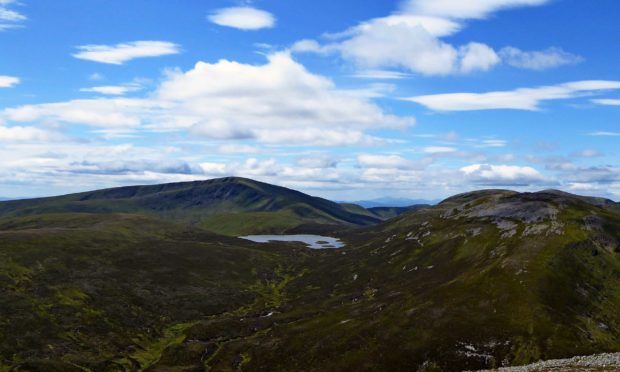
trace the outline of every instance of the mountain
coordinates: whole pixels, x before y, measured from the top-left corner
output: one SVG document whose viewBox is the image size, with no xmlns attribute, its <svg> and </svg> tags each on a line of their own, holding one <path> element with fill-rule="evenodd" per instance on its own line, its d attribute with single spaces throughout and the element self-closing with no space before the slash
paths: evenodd
<svg viewBox="0 0 620 372">
<path fill-rule="evenodd" d="M 272 341 L 277 347 L 269 353 L 265 348 L 256 352 L 257 366 L 276 362 L 272 356 L 291 355 L 283 363 L 294 363 L 299 354 L 303 359 L 317 361 L 316 368 L 371 368 L 368 360 L 381 360 L 374 366 L 392 370 L 460 370 L 524 364 L 541 360 L 620 350 L 620 244 L 620 217 L 601 207 L 597 201 L 567 194 L 548 192 L 519 194 L 511 191 L 489 190 L 451 197 L 436 206 L 407 214 L 383 224 L 356 231 L 345 236 L 349 246 L 346 256 L 334 258 L 317 272 L 306 274 L 303 283 L 292 283 L 293 303 L 308 309 L 308 317 L 278 331 L 284 342 Z M 319 303 L 302 305 L 314 291 Z M 321 347 L 308 347 L 309 340 L 321 340 Z M 321 290 L 303 290 L 307 286 Z"/>
<path fill-rule="evenodd" d="M 60 371 L 97 370 L 271 370 L 383 370 L 456 371 L 532 363 L 541 360 L 620 351 L 620 217 L 607 202 L 549 190 L 536 193 L 486 190 L 454 196 L 434 206 L 413 210 L 379 224 L 351 229 L 344 223 L 332 233 L 347 244 L 343 249 L 313 251 L 294 243 L 257 244 L 208 232 L 199 224 L 160 218 L 158 213 L 112 213 L 113 204 L 126 204 L 128 198 L 108 197 L 104 213 L 70 213 L 32 214 L 24 211 L 49 211 L 54 204 L 46 199 L 16 208 L 0 217 L 0 369 Z M 178 192 L 178 186 L 162 185 L 163 191 L 146 193 L 142 188 L 131 196 Z M 96 196 L 125 194 L 119 190 L 83 194 Z M 362 214 L 371 212 L 348 206 Z"/>
<path fill-rule="evenodd" d="M 422 209 L 428 207 L 428 205 L 421 204 L 419 205 L 414 205 L 406 207 L 373 207 L 368 209 L 372 214 L 381 218 L 384 220 L 388 220 L 406 213 Z"/>
<path fill-rule="evenodd" d="M 417 205 L 433 205 L 440 201 L 438 200 L 415 199 L 399 198 L 393 198 L 386 197 L 369 200 L 365 200 L 349 202 L 347 203 L 356 204 L 366 208 L 389 207 L 407 207 Z"/>
<path fill-rule="evenodd" d="M 282 233 L 288 231 L 299 231 L 306 232 L 346 226 L 363 226 L 380 222 L 381 218 L 362 210 L 358 213 L 349 211 L 336 203 L 285 188 L 242 178 L 224 178 L 205 181 L 146 186 L 123 187 L 48 198 L 13 201 L 0 203 L 0 217 L 36 215 L 54 213 L 137 213 L 173 221 L 194 224 L 215 232 L 236 236 L 248 234 L 267 233 Z"/>
</svg>

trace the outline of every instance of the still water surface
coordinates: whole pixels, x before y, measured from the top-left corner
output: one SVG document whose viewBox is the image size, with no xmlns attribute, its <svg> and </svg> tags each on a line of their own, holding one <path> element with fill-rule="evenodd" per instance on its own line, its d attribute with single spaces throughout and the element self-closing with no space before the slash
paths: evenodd
<svg viewBox="0 0 620 372">
<path fill-rule="evenodd" d="M 315 249 L 335 249 L 344 247 L 344 244 L 338 239 L 330 237 L 315 235 L 251 235 L 249 236 L 241 236 L 240 238 L 259 243 L 264 243 L 276 241 L 293 242 L 301 242 L 305 244 L 310 248 Z"/>
</svg>

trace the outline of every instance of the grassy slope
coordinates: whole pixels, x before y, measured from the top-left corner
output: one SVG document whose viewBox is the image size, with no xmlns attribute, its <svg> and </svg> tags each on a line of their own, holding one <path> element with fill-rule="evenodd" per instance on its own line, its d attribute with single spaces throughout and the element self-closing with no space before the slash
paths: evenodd
<svg viewBox="0 0 620 372">
<path fill-rule="evenodd" d="M 243 178 L 225 178 L 206 181 L 147 186 L 124 187 L 50 198 L 4 202 L 0 203 L 0 217 L 22 216 L 53 213 L 138 213 L 173 221 L 200 225 L 215 232 L 233 235 L 252 233 L 283 232 L 301 225 L 318 223 L 326 225 L 341 226 L 369 225 L 379 222 L 379 218 L 371 214 L 351 212 L 337 204 L 327 200 L 310 196 L 296 191 Z"/>
<path fill-rule="evenodd" d="M 184 339 L 182 333 L 197 321 L 251 307 L 260 294 L 253 286 L 264 281 L 278 280 L 277 270 L 285 271 L 296 250 L 264 250 L 240 240 L 227 238 L 139 216 L 118 215 L 63 214 L 24 217 L 0 220 L 0 304 L 3 314 L 0 324 L 0 366 L 24 362 L 40 370 L 65 370 L 72 365 L 98 369 L 108 366 L 129 369 L 133 365 L 147 366 L 158 361 L 164 349 Z"/>
<path fill-rule="evenodd" d="M 400 219 L 347 236 L 351 247 L 342 252 L 328 252 L 316 257 L 313 268 L 287 286 L 286 301 L 279 306 L 273 318 L 279 325 L 265 328 L 265 334 L 229 339 L 208 364 L 218 369 L 234 369 L 241 360 L 247 369 L 289 370 L 294 369 L 330 370 L 376 369 L 407 370 L 422 368 L 428 370 L 456 370 L 526 363 L 543 359 L 620 350 L 620 252 L 620 218 L 598 207 L 579 200 L 548 194 L 526 195 L 493 191 L 451 199 L 437 207 L 406 215 Z M 199 339 L 215 337 L 195 329 L 191 336 Z"/>
<path fill-rule="evenodd" d="M 10 313 L 0 321 L 0 353 L 6 366 L 22 362 L 43 370 L 53 370 L 51 363 L 40 358 L 97 369 L 109 365 L 126 369 L 148 367 L 152 370 L 212 369 L 217 370 L 454 370 L 526 363 L 542 359 L 620 350 L 620 216 L 587 201 L 553 193 L 525 194 L 497 191 L 487 191 L 454 197 L 437 206 L 410 213 L 378 226 L 340 234 L 349 245 L 345 250 L 311 251 L 291 245 L 257 245 L 134 216 L 69 215 L 13 218 L 0 221 L 0 254 L 1 308 Z M 71 365 L 63 363 L 57 370 L 66 370 Z"/>
</svg>

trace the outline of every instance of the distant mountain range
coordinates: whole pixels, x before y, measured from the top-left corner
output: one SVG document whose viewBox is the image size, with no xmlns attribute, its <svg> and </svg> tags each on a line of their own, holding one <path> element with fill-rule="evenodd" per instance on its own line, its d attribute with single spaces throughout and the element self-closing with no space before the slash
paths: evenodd
<svg viewBox="0 0 620 372">
<path fill-rule="evenodd" d="M 392 198 L 387 197 L 383 198 L 379 198 L 370 200 L 364 200 L 349 202 L 341 202 L 346 203 L 356 204 L 361 206 L 365 208 L 388 207 L 407 207 L 417 205 L 433 205 L 437 204 L 441 200 L 437 199 L 430 200 L 426 199 L 418 199 L 396 198 Z"/>
<path fill-rule="evenodd" d="M 542 360 L 620 351 L 620 205 L 607 199 L 578 196 L 554 190 L 526 193 L 501 190 L 485 190 L 457 195 L 429 207 L 367 209 L 355 204 L 338 204 L 291 190 L 242 178 L 228 178 L 211 181 L 109 189 L 52 198 L 0 202 L 0 370 L 33 371 L 92 371 L 313 370 L 463 371 L 526 364 Z M 295 243 L 255 243 L 216 233 L 265 233 L 322 231 L 345 242 L 343 249 L 315 251 Z"/>
</svg>

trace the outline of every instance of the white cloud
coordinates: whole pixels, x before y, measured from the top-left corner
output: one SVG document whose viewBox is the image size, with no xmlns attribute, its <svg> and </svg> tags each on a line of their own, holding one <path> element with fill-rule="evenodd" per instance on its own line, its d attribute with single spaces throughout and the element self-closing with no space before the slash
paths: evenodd
<svg viewBox="0 0 620 372">
<path fill-rule="evenodd" d="M 460 48 L 459 52 L 460 56 L 460 70 L 464 73 L 469 73 L 475 71 L 487 71 L 489 70 L 500 62 L 500 58 L 492 48 L 484 44 L 478 43 L 470 43 Z"/>
<path fill-rule="evenodd" d="M 82 92 L 96 93 L 106 95 L 124 95 L 131 92 L 139 91 L 142 88 L 138 85 L 120 85 L 118 86 L 99 86 L 87 88 L 80 89 L 81 93 Z"/>
<path fill-rule="evenodd" d="M 470 42 L 463 45 L 453 45 L 443 40 L 447 37 L 452 36 L 464 29 L 466 19 L 479 19 L 499 10 L 515 7 L 543 5 L 550 0 L 481 0 L 473 1 L 451 0 L 409 0 L 397 11 L 388 16 L 372 19 L 361 23 L 342 32 L 327 35 L 329 41 L 323 45 L 314 40 L 302 40 L 294 44 L 291 50 L 298 53 L 307 52 L 323 54 L 338 53 L 346 60 L 351 61 L 363 70 L 400 69 L 425 75 L 440 75 L 465 74 L 481 71 L 488 71 L 501 62 L 500 56 L 492 47 L 480 42 Z M 548 68 L 552 66 L 567 63 L 569 58 L 578 58 L 558 49 L 550 49 L 546 51 L 525 53 L 513 48 L 504 50 L 506 55 L 517 51 L 521 54 L 512 58 L 510 63 Z"/>
<path fill-rule="evenodd" d="M 360 70 L 351 76 L 362 79 L 390 80 L 397 80 L 409 78 L 412 76 L 409 74 L 396 71 L 384 70 Z"/>
<path fill-rule="evenodd" d="M 332 81 L 309 72 L 286 53 L 270 55 L 266 65 L 249 65 L 223 60 L 213 64 L 200 62 L 190 71 L 172 73 L 158 90 L 158 97 L 162 100 L 179 104 L 177 111 L 189 118 L 188 125 L 196 133 L 208 138 L 223 139 L 253 138 L 265 143 L 321 144 L 326 145 L 366 143 L 371 139 L 363 133 L 364 129 L 387 127 L 404 129 L 415 121 L 411 118 L 400 118 L 385 114 L 381 109 L 366 98 L 348 91 L 338 90 Z"/>
<path fill-rule="evenodd" d="M 455 25 L 451 26 L 430 22 L 427 18 L 396 16 L 392 16 L 368 21 L 342 34 L 348 36 L 344 40 L 324 46 L 325 50 L 339 52 L 345 59 L 353 61 L 359 66 L 367 68 L 400 68 L 426 75 L 446 75 L 465 70 L 463 63 L 464 58 L 468 57 L 471 62 L 466 64 L 467 72 L 475 71 L 480 65 L 472 55 L 470 49 L 466 47 L 460 51 L 453 46 L 440 40 L 437 36 L 453 33 L 459 28 Z M 482 68 L 488 68 L 486 62 Z"/>
<path fill-rule="evenodd" d="M 13 0 L 2 0 L 0 3 L 0 31 L 7 30 L 7 29 L 16 28 L 21 26 L 23 22 L 27 20 L 27 17 L 21 13 L 8 7 L 12 4 L 16 4 L 17 2 Z"/>
<path fill-rule="evenodd" d="M 24 126 L 6 127 L 0 125 L 0 142 L 20 142 L 24 141 L 31 142 L 47 142 L 64 139 L 64 137 L 56 133 L 33 127 L 22 127 Z"/>
<path fill-rule="evenodd" d="M 123 43 L 112 45 L 85 45 L 77 47 L 79 52 L 73 55 L 75 58 L 102 63 L 120 65 L 131 60 L 139 58 L 154 57 L 176 54 L 180 53 L 180 49 L 179 45 L 170 42 L 160 41 L 134 41 L 136 42 Z"/>
<path fill-rule="evenodd" d="M 252 65 L 223 60 L 216 63 L 199 62 L 189 72 L 172 71 L 155 91 L 147 94 L 148 99 L 128 98 L 102 98 L 23 106 L 0 110 L 0 119 L 20 123 L 83 124 L 106 129 L 123 130 L 129 129 L 159 131 L 187 131 L 197 137 L 222 140 L 245 139 L 271 144 L 338 146 L 343 145 L 367 145 L 386 142 L 366 134 L 367 130 L 386 128 L 404 129 L 416 122 L 413 118 L 388 115 L 368 97 L 368 91 L 339 90 L 331 80 L 311 73 L 285 53 L 269 55 L 267 64 Z"/>
<path fill-rule="evenodd" d="M 477 0 L 473 1 L 453 0 L 408 0 L 405 4 L 405 10 L 410 12 L 432 16 L 459 19 L 480 19 L 488 17 L 492 13 L 502 10 L 515 7 L 532 6 L 541 6 L 551 1 L 549 0 Z"/>
<path fill-rule="evenodd" d="M 593 149 L 587 149 L 580 151 L 574 155 L 581 157 L 587 158 L 600 157 L 604 155 L 604 154 L 597 150 Z"/>
<path fill-rule="evenodd" d="M 8 76 L 1 76 L 0 74 L 0 88 L 10 88 L 20 83 L 20 79 L 16 77 Z"/>
<path fill-rule="evenodd" d="M 543 181 L 544 179 L 541 173 L 532 167 L 524 166 L 496 165 L 482 164 L 475 164 L 461 168 L 461 172 L 471 181 L 475 183 L 487 185 L 521 186 Z"/>
<path fill-rule="evenodd" d="M 338 166 L 338 161 L 330 156 L 324 155 L 319 155 L 317 156 L 307 157 L 301 158 L 297 160 L 296 164 L 303 168 L 310 169 L 323 169 L 334 168 Z"/>
<path fill-rule="evenodd" d="M 582 57 L 566 52 L 559 48 L 554 47 L 539 51 L 531 51 L 527 52 L 513 47 L 507 47 L 502 49 L 499 53 L 503 61 L 511 66 L 524 69 L 537 70 L 544 70 L 572 64 L 577 64 L 583 61 Z"/>
<path fill-rule="evenodd" d="M 595 99 L 591 101 L 593 102 L 593 103 L 601 105 L 614 106 L 620 106 L 620 99 Z"/>
<path fill-rule="evenodd" d="M 100 81 L 105 79 L 105 76 L 99 73 L 96 72 L 89 75 L 88 79 L 92 81 Z"/>
<path fill-rule="evenodd" d="M 507 141 L 503 140 L 495 139 L 489 139 L 485 140 L 482 140 L 478 145 L 477 143 L 476 147 L 487 148 L 497 148 L 504 147 L 507 145 Z"/>
<path fill-rule="evenodd" d="M 604 91 L 620 89 L 620 81 L 580 81 L 557 85 L 532 88 L 524 88 L 511 91 L 502 91 L 483 93 L 454 93 L 430 95 L 405 98 L 404 100 L 418 103 L 436 111 L 468 111 L 501 109 L 528 110 L 532 111 L 540 109 L 540 105 L 545 101 L 568 99 L 600 93 Z"/>
<path fill-rule="evenodd" d="M 30 122 L 41 122 L 55 124 L 59 123 L 88 125 L 97 127 L 110 128 L 118 127 L 129 128 L 137 128 L 151 115 L 156 106 L 153 102 L 134 99 L 92 99 L 90 100 L 74 100 L 66 102 L 32 105 L 27 105 L 14 108 L 8 108 L 0 111 L 0 118 L 11 121 L 23 123 Z"/>
<path fill-rule="evenodd" d="M 276 22 L 274 15 L 266 11 L 250 7 L 232 7 L 217 10 L 212 14 L 208 16 L 209 20 L 217 25 L 245 30 L 255 30 L 274 27 Z"/>
<path fill-rule="evenodd" d="M 304 39 L 296 42 L 293 45 L 290 49 L 290 51 L 300 53 L 312 53 L 325 54 L 329 53 L 333 51 L 329 47 L 325 47 L 318 43 L 317 41 L 308 39 Z"/>
<path fill-rule="evenodd" d="M 453 153 L 457 151 L 458 150 L 452 147 L 434 146 L 430 146 L 432 147 L 426 147 L 422 150 L 426 153 L 431 154 L 440 154 Z"/>
<path fill-rule="evenodd" d="M 218 152 L 222 154 L 234 155 L 245 154 L 258 154 L 264 152 L 261 148 L 254 146 L 238 144 L 225 144 L 227 145 L 222 145 L 218 147 Z"/>
<path fill-rule="evenodd" d="M 379 169 L 411 169 L 415 167 L 415 163 L 409 160 L 397 155 L 384 155 L 362 154 L 357 157 L 357 161 L 360 166 L 364 168 Z"/>
<path fill-rule="evenodd" d="M 620 137 L 620 132 L 599 131 L 598 131 L 596 132 L 592 132 L 588 134 L 589 136 L 608 137 Z"/>
</svg>

